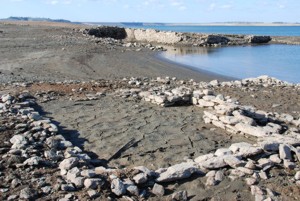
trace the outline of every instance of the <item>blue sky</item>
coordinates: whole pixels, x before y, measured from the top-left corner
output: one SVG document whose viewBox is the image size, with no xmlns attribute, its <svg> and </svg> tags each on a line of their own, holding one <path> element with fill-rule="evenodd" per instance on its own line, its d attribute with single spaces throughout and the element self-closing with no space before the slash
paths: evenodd
<svg viewBox="0 0 300 201">
<path fill-rule="evenodd" d="M 276 21 L 289 22 L 300 22 L 300 0 L 0 0 L 0 18 L 4 18 L 12 16 L 44 17 L 58 19 L 67 19 L 73 21 L 96 22 L 169 22 L 196 23 L 217 22 L 238 21 L 261 22 L 272 22 Z"/>
</svg>

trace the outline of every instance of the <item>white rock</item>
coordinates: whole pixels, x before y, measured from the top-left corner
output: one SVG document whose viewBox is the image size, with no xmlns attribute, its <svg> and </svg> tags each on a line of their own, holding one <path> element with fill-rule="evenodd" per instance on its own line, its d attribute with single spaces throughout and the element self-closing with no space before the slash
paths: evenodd
<svg viewBox="0 0 300 201">
<path fill-rule="evenodd" d="M 279 147 L 279 155 L 280 159 L 286 159 L 291 161 L 292 159 L 291 151 L 290 147 L 285 144 L 280 144 Z"/>
<path fill-rule="evenodd" d="M 122 181 L 118 178 L 117 178 L 113 180 L 111 184 L 111 188 L 112 192 L 118 196 L 122 195 L 126 193 L 126 189 L 125 186 Z"/>
<path fill-rule="evenodd" d="M 166 182 L 178 180 L 183 179 L 190 177 L 193 173 L 199 173 L 200 171 L 196 166 L 196 164 L 195 163 L 187 162 L 186 163 L 182 163 L 171 166 L 164 172 L 160 174 L 158 178 L 155 180 L 158 182 Z"/>
<path fill-rule="evenodd" d="M 98 186 L 102 186 L 104 183 L 104 181 L 102 179 L 98 178 L 88 178 L 84 180 L 84 184 L 85 188 L 90 189 L 88 188 L 92 189 L 96 189 Z"/>
<path fill-rule="evenodd" d="M 161 185 L 155 183 L 152 189 L 152 193 L 158 196 L 163 196 L 165 192 L 164 187 Z"/>
<path fill-rule="evenodd" d="M 246 157 L 253 156 L 258 154 L 262 152 L 263 151 L 260 147 L 256 147 L 248 143 L 242 142 L 240 143 L 236 143 L 232 144 L 229 148 L 233 153 L 239 156 Z"/>
<path fill-rule="evenodd" d="M 217 184 L 217 180 L 216 182 L 215 177 L 208 177 L 205 184 L 207 186 L 214 186 Z"/>
<path fill-rule="evenodd" d="M 225 163 L 231 167 L 234 168 L 241 166 L 243 163 L 244 165 L 244 161 L 241 160 L 240 157 L 235 156 L 231 155 L 228 155 L 223 157 Z"/>
<path fill-rule="evenodd" d="M 279 158 L 279 155 L 278 154 L 274 154 L 270 156 L 269 159 L 273 162 L 277 164 L 279 164 L 283 161 Z"/>
<path fill-rule="evenodd" d="M 236 169 L 246 174 L 251 175 L 255 172 L 254 171 L 250 169 L 243 167 L 239 167 Z"/>
<path fill-rule="evenodd" d="M 70 157 L 72 158 L 64 159 L 59 165 L 59 167 L 62 171 L 62 169 L 67 170 L 68 170 L 74 167 L 78 164 L 79 161 L 78 158 L 74 157 Z"/>
<path fill-rule="evenodd" d="M 300 180 L 300 171 L 298 171 L 295 175 L 294 179 L 295 177 L 295 180 Z"/>
<path fill-rule="evenodd" d="M 89 178 L 97 176 L 96 175 L 95 170 L 93 169 L 88 169 L 86 170 L 82 170 L 81 172 L 81 176 L 85 177 L 89 177 Z"/>
<path fill-rule="evenodd" d="M 215 113 L 206 111 L 204 111 L 204 115 L 213 120 L 219 121 L 218 117 Z"/>
<path fill-rule="evenodd" d="M 199 164 L 202 167 L 208 169 L 216 169 L 221 168 L 227 166 L 226 162 L 225 164 L 224 157 L 226 156 L 217 156 L 219 157 L 214 157 L 207 160 Z"/>
<path fill-rule="evenodd" d="M 219 148 L 219 150 L 218 148 L 214 154 L 216 156 L 217 156 L 232 155 L 233 153 L 230 149 L 226 148 Z"/>
<path fill-rule="evenodd" d="M 140 173 L 136 175 L 133 177 L 133 181 L 134 180 L 136 184 L 142 184 L 147 182 L 147 174 L 143 173 Z"/>
<path fill-rule="evenodd" d="M 195 162 L 200 164 L 205 161 L 209 159 L 214 157 L 214 154 L 210 153 L 210 154 L 203 155 L 198 157 L 195 159 L 194 160 Z"/>
</svg>

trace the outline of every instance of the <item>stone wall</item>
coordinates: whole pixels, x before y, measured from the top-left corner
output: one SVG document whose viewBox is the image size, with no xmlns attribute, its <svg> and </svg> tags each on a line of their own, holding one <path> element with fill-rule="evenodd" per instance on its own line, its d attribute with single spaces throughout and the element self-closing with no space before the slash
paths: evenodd
<svg viewBox="0 0 300 201">
<path fill-rule="evenodd" d="M 132 41 L 137 41 L 153 43 L 173 44 L 177 43 L 183 40 L 182 34 L 177 33 L 175 32 L 171 32 L 159 31 L 152 29 L 145 29 L 147 30 L 141 29 L 133 29 L 127 28 L 126 30 L 125 28 L 127 35 L 127 40 Z"/>
</svg>

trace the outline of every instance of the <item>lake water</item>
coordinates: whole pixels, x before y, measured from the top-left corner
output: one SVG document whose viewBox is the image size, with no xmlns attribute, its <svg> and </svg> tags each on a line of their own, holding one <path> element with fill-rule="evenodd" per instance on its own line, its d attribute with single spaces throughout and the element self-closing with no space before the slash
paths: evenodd
<svg viewBox="0 0 300 201">
<path fill-rule="evenodd" d="M 241 78 L 256 77 L 262 75 L 269 75 L 285 81 L 296 83 L 300 83 L 300 46 L 292 45 L 273 45 L 248 46 L 213 48 L 199 48 L 177 49 L 175 52 L 173 47 L 167 52 L 162 53 L 161 56 L 172 61 L 198 69 L 204 70 L 219 74 L 237 78 Z M 151 28 L 159 30 L 183 32 L 208 33 L 239 34 L 267 35 L 274 36 L 300 36 L 300 26 L 141 26 L 131 28 Z"/>
<path fill-rule="evenodd" d="M 262 75 L 268 75 L 286 81 L 294 83 L 300 83 L 300 46 L 292 45 L 274 45 L 242 46 L 221 47 L 213 48 L 201 48 L 197 47 L 189 48 L 179 48 L 169 47 L 168 51 L 161 53 L 161 57 L 177 63 L 189 66 L 195 69 L 203 70 L 227 76 L 244 79 L 242 78 L 256 77 Z"/>
<path fill-rule="evenodd" d="M 158 30 L 169 31 L 184 32 L 205 33 L 210 33 L 231 34 L 237 34 L 256 35 L 260 35 L 281 36 L 300 36 L 300 26 L 128 26 L 126 27 L 149 29 L 149 28 Z"/>
</svg>

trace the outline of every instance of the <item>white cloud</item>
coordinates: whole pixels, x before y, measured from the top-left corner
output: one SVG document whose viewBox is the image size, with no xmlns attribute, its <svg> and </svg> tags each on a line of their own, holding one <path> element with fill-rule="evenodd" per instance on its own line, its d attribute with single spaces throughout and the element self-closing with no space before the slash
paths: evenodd
<svg viewBox="0 0 300 201">
<path fill-rule="evenodd" d="M 170 5 L 177 8 L 179 10 L 186 10 L 187 8 L 187 6 L 182 2 L 184 1 L 172 0 L 168 0 L 170 1 Z"/>
</svg>

